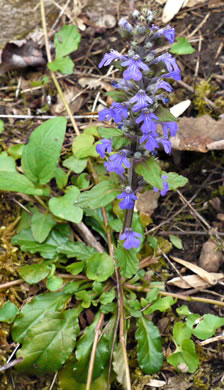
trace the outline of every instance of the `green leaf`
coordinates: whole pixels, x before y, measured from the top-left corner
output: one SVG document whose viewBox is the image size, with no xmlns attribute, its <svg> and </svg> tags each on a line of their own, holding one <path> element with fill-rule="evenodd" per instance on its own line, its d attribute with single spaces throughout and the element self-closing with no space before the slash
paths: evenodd
<svg viewBox="0 0 224 390">
<path fill-rule="evenodd" d="M 149 315 L 155 311 L 158 310 L 161 312 L 167 311 L 172 305 L 176 303 L 176 299 L 175 301 L 172 297 L 168 296 L 169 297 L 160 298 L 155 302 L 147 309 L 144 312 L 145 315 Z"/>
<path fill-rule="evenodd" d="M 87 159 L 78 159 L 73 156 L 70 156 L 70 157 L 63 161 L 62 165 L 72 171 L 78 174 L 80 173 L 86 168 L 87 164 Z"/>
<path fill-rule="evenodd" d="M 193 373 L 196 371 L 199 365 L 199 359 L 197 355 L 195 350 L 195 346 L 192 340 L 186 339 L 182 342 L 181 347 L 181 351 L 175 352 L 172 355 L 168 356 L 167 361 L 177 369 L 184 372 L 189 371 L 187 372 Z"/>
<path fill-rule="evenodd" d="M 169 235 L 170 240 L 175 247 L 179 249 L 183 249 L 182 240 L 178 237 L 174 235 L 170 234 L 172 235 Z"/>
<path fill-rule="evenodd" d="M 113 91 L 110 91 L 105 93 L 106 96 L 108 96 L 112 97 L 113 100 L 117 102 L 122 102 L 126 100 L 126 96 L 125 92 L 121 91 L 116 91 L 117 90 Z"/>
<path fill-rule="evenodd" d="M 8 149 L 8 154 L 14 158 L 14 160 L 20 159 L 22 157 L 22 153 L 25 145 L 23 144 L 17 144 L 15 145 L 14 145 Z"/>
<path fill-rule="evenodd" d="M 75 138 L 72 146 L 72 150 L 74 155 L 77 159 L 81 159 L 92 156 L 92 157 L 96 157 L 98 156 L 98 152 L 97 154 L 94 144 L 93 146 L 94 141 L 94 137 L 91 135 L 85 134 L 81 134 Z"/>
<path fill-rule="evenodd" d="M 95 330 L 99 320 L 99 314 L 97 314 L 93 322 L 90 326 L 86 327 L 83 334 L 77 344 L 76 351 L 76 357 L 78 361 L 74 366 L 74 375 L 77 380 L 82 383 L 86 382 L 88 370 L 90 356 L 95 335 Z M 109 359 L 110 353 L 108 347 L 108 343 L 106 335 L 103 335 L 97 345 L 96 351 L 94 368 L 93 375 L 93 380 L 100 376 L 104 369 Z"/>
<path fill-rule="evenodd" d="M 82 173 L 77 179 L 76 184 L 78 188 L 82 189 L 86 189 L 90 184 L 90 179 L 89 181 L 87 173 Z"/>
<path fill-rule="evenodd" d="M 105 253 L 97 253 L 93 255 L 87 260 L 87 267 L 86 274 L 89 279 L 99 281 L 97 282 L 102 282 L 106 280 L 113 274 L 114 270 L 114 262 L 113 260 L 110 256 Z"/>
<path fill-rule="evenodd" d="M 171 113 L 169 109 L 165 108 L 166 107 L 159 106 L 155 113 L 159 118 L 160 122 L 172 122 L 177 121 L 177 118 Z"/>
<path fill-rule="evenodd" d="M 74 186 L 71 186 L 66 188 L 66 192 L 64 196 L 60 197 L 54 197 L 49 200 L 49 206 L 50 210 L 55 216 L 72 222 L 77 224 L 81 222 L 83 215 L 83 210 L 80 208 L 75 206 L 76 202 L 76 200 L 79 196 L 80 192 L 78 188 Z"/>
<path fill-rule="evenodd" d="M 16 305 L 10 301 L 6 301 L 2 307 L 0 309 L 0 322 L 5 322 L 9 324 L 11 324 L 14 320 L 17 315 L 18 313 L 19 315 L 19 311 Z"/>
<path fill-rule="evenodd" d="M 204 318 L 199 322 L 197 326 L 193 326 L 192 331 L 193 334 L 201 340 L 205 340 L 215 335 L 217 329 L 224 325 L 224 318 L 219 317 L 211 314 L 206 314 L 202 317 Z"/>
<path fill-rule="evenodd" d="M 187 327 L 185 323 L 181 322 L 176 322 L 173 329 L 173 333 L 174 339 L 177 345 L 181 345 L 184 340 L 186 339 L 190 339 L 192 334 L 192 331 Z"/>
<path fill-rule="evenodd" d="M 137 356 L 140 368 L 142 369 L 144 373 L 148 374 L 152 374 L 156 372 L 160 371 L 163 363 L 162 344 L 160 334 L 158 329 L 153 323 L 142 316 L 141 318 L 137 319 L 137 325 L 136 338 L 138 343 L 137 348 Z"/>
<path fill-rule="evenodd" d="M 63 367 L 59 372 L 59 390 L 86 390 L 86 384 L 82 384 L 76 380 L 74 376 L 74 372 L 73 368 L 75 363 L 76 362 L 74 357 L 70 359 L 69 359 Z M 104 371 L 96 380 L 91 383 L 91 390 L 105 390 L 107 386 L 107 377 L 108 375 L 106 370 L 104 370 Z"/>
<path fill-rule="evenodd" d="M 179 316 L 187 316 L 191 314 L 192 314 L 187 305 L 183 305 L 178 308 L 176 310 Z"/>
<path fill-rule="evenodd" d="M 84 134 L 89 135 L 96 136 L 94 137 L 99 137 L 99 134 L 97 130 L 97 126 L 93 125 L 94 126 L 88 126 L 88 127 L 84 129 Z"/>
<path fill-rule="evenodd" d="M 136 252 L 134 248 L 127 250 L 124 248 L 122 244 L 119 244 L 118 248 L 116 249 L 115 254 L 120 270 L 121 275 L 125 277 L 126 278 L 130 278 L 138 271 L 139 265 L 139 261 L 137 257 Z"/>
<path fill-rule="evenodd" d="M 162 173 L 161 169 L 157 161 L 152 157 L 142 162 L 144 163 L 137 163 L 135 167 L 135 172 L 144 178 L 145 181 L 150 184 L 154 187 L 161 189 L 163 188 L 163 181 L 161 177 Z"/>
<path fill-rule="evenodd" d="M 80 313 L 80 308 L 68 310 L 60 313 L 47 313 L 44 319 L 34 326 L 27 334 L 22 347 L 17 354 L 17 358 L 23 357 L 23 361 L 16 366 L 19 371 L 27 372 L 25 374 L 43 375 L 47 373 L 52 374 L 56 372 L 64 364 L 71 354 L 76 344 L 76 338 L 79 332 L 78 316 Z"/>
<path fill-rule="evenodd" d="M 125 364 L 124 357 L 122 350 L 122 346 L 121 343 L 120 343 L 116 345 L 113 354 L 113 369 L 116 374 L 116 378 L 118 382 L 122 385 L 122 388 L 126 390 L 128 385 L 127 380 Z"/>
<path fill-rule="evenodd" d="M 188 40 L 184 37 L 178 37 L 176 38 L 177 42 L 174 42 L 171 46 L 170 50 L 169 51 L 173 54 L 182 55 L 191 54 L 195 52 L 195 50 L 191 45 Z"/>
<path fill-rule="evenodd" d="M 35 284 L 44 279 L 47 277 L 51 269 L 50 265 L 45 262 L 44 262 L 40 264 L 38 264 L 26 265 L 20 268 L 19 271 L 19 275 L 29 284 Z"/>
<path fill-rule="evenodd" d="M 66 243 L 70 242 L 67 236 L 63 234 L 58 225 L 51 232 L 47 239 L 44 243 L 40 244 L 35 241 L 31 232 L 31 229 L 25 229 L 23 230 L 12 238 L 12 243 L 20 246 L 22 251 L 27 251 L 31 253 L 35 253 L 39 252 L 43 258 L 51 259 L 54 258 L 60 251 L 58 248 Z"/>
<path fill-rule="evenodd" d="M 102 138 L 108 138 L 115 137 L 119 136 L 117 137 L 123 136 L 123 131 L 119 129 L 115 128 L 110 128 L 98 127 L 98 131 Z"/>
<path fill-rule="evenodd" d="M 77 201 L 76 205 L 82 208 L 86 208 L 95 209 L 99 208 L 104 207 L 112 202 L 117 196 L 120 192 L 120 190 L 115 183 L 111 180 L 103 180 L 103 181 L 93 187 L 91 190 L 81 193 Z"/>
<path fill-rule="evenodd" d="M 33 212 L 31 227 L 32 234 L 35 240 L 39 243 L 41 243 L 45 241 L 49 234 L 52 228 L 55 226 L 56 222 L 52 217 L 50 214 L 44 214 L 40 213 L 38 209 L 36 207 Z"/>
<path fill-rule="evenodd" d="M 171 172 L 167 173 L 163 171 L 162 174 L 168 175 L 166 180 L 169 186 L 169 189 L 172 190 L 176 190 L 177 188 L 185 186 L 188 181 L 188 179 L 181 175 L 176 174 L 178 173 Z"/>
<path fill-rule="evenodd" d="M 54 275 L 50 277 L 49 277 L 46 284 L 47 288 L 51 291 L 56 291 L 61 288 L 63 284 L 63 280 L 62 278 L 55 275 Z"/>
<path fill-rule="evenodd" d="M 70 294 L 65 294 L 62 292 L 56 292 L 54 293 L 48 293 L 39 295 L 33 298 L 31 302 L 24 305 L 19 316 L 16 319 L 13 326 L 12 335 L 13 339 L 18 343 L 22 343 L 27 334 L 29 330 L 34 328 L 48 313 L 52 312 L 54 313 L 63 309 L 65 304 L 70 298 Z"/>
<path fill-rule="evenodd" d="M 41 184 L 46 184 L 54 177 L 58 162 L 64 138 L 66 127 L 67 120 L 63 117 L 57 117 L 47 121 L 42 124 L 31 134 L 28 144 L 24 148 L 22 155 L 22 168 L 24 173 L 28 178 L 34 182 L 38 182 Z"/>
<path fill-rule="evenodd" d="M 0 119 L 0 135 L 4 130 L 4 121 Z"/>
<path fill-rule="evenodd" d="M 67 184 L 68 180 L 68 176 L 67 175 L 64 171 L 64 170 L 60 168 L 56 168 L 55 175 L 57 185 L 59 189 L 63 189 Z"/>
<path fill-rule="evenodd" d="M 74 65 L 73 61 L 68 56 L 66 57 L 61 57 L 57 58 L 48 64 L 48 67 L 51 71 L 56 72 L 54 71 L 59 71 L 63 74 L 71 74 L 73 73 Z"/>
<path fill-rule="evenodd" d="M 115 291 L 113 288 L 111 291 L 105 292 L 100 296 L 100 303 L 104 305 L 105 305 L 112 302 L 114 300 L 115 296 Z"/>
<path fill-rule="evenodd" d="M 88 246 L 85 244 L 81 242 L 73 243 L 75 242 L 69 241 L 64 244 L 60 245 L 58 248 L 58 253 L 60 253 L 64 254 L 69 258 L 75 258 L 79 260 L 84 261 L 86 260 L 95 253 L 97 253 L 96 249 Z"/>
<path fill-rule="evenodd" d="M 2 152 L 0 155 L 0 190 L 5 191 L 13 191 L 31 195 L 39 195 L 39 196 L 44 194 L 44 190 L 35 187 L 35 185 L 25 176 L 17 172 L 16 167 L 15 161 L 14 161 L 13 157 L 8 156 L 6 152 Z"/>
<path fill-rule="evenodd" d="M 157 250 L 158 248 L 158 240 L 154 237 L 150 235 L 148 235 L 148 240 L 151 248 L 154 248 L 152 249 Z"/>
<path fill-rule="evenodd" d="M 76 26 L 68 25 L 64 25 L 60 31 L 60 32 L 56 33 L 54 38 L 54 42 L 56 49 L 56 58 L 63 57 L 77 50 L 79 46 L 81 38 L 81 35 L 80 35 Z"/>
<path fill-rule="evenodd" d="M 72 264 L 70 264 L 70 265 L 66 267 L 66 270 L 73 275 L 76 275 L 83 271 L 85 264 L 84 262 L 76 262 Z"/>
</svg>

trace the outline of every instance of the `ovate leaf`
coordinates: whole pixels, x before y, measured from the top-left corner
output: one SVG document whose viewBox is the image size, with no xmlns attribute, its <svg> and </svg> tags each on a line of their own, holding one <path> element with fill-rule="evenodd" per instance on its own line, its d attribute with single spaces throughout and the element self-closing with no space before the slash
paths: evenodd
<svg viewBox="0 0 224 390">
<path fill-rule="evenodd" d="M 47 238 L 52 228 L 55 226 L 56 222 L 52 217 L 50 214 L 46 214 L 40 213 L 38 209 L 36 207 L 33 212 L 31 227 L 32 234 L 35 240 L 39 243 L 40 243 L 44 242 L 46 238 Z"/>
<path fill-rule="evenodd" d="M 130 278 L 134 275 L 135 275 L 138 270 L 139 266 L 139 261 L 137 257 L 135 249 L 126 250 L 123 246 L 122 244 L 119 244 L 118 248 L 116 249 L 115 254 L 120 270 L 121 275 L 125 277 L 126 278 Z"/>
<path fill-rule="evenodd" d="M 179 249 L 183 249 L 182 240 L 178 237 L 174 235 L 169 235 L 170 240 L 175 247 Z"/>
<path fill-rule="evenodd" d="M 137 163 L 135 167 L 135 172 L 144 178 L 145 181 L 154 187 L 161 189 L 163 188 L 163 181 L 161 177 L 162 172 L 160 167 L 157 161 L 152 157 L 148 159 L 141 163 Z"/>
<path fill-rule="evenodd" d="M 98 156 L 94 144 L 93 146 L 94 141 L 94 137 L 91 135 L 86 134 L 82 134 L 78 136 L 77 136 L 74 141 L 72 146 L 72 150 L 74 155 L 77 159 L 81 159 L 86 158 L 91 156 L 96 157 Z"/>
<path fill-rule="evenodd" d="M 167 179 L 166 180 L 169 186 L 170 191 L 171 190 L 175 190 L 180 187 L 182 187 L 186 185 L 188 181 L 188 179 L 183 176 L 173 172 L 168 172 L 170 173 L 163 172 L 163 174 L 167 175 Z"/>
<path fill-rule="evenodd" d="M 31 134 L 28 144 L 24 148 L 22 155 L 22 168 L 24 173 L 28 178 L 34 182 L 38 182 L 41 184 L 45 184 L 49 182 L 54 176 L 55 172 L 58 162 L 65 133 L 67 120 L 63 117 L 57 117 L 47 121 L 42 124 Z"/>
<path fill-rule="evenodd" d="M 62 278 L 55 275 L 51 276 L 50 276 L 47 281 L 46 285 L 48 289 L 48 290 L 52 291 L 56 291 L 60 289 L 61 288 L 63 284 L 63 280 Z"/>
<path fill-rule="evenodd" d="M 73 73 L 74 65 L 73 61 L 67 56 L 68 57 L 63 57 L 57 58 L 53 61 L 49 63 L 48 64 L 48 68 L 54 72 L 56 71 L 60 71 L 63 74 L 71 74 Z"/>
<path fill-rule="evenodd" d="M 20 268 L 19 271 L 20 276 L 29 284 L 35 284 L 44 279 L 47 277 L 51 269 L 51 267 L 46 262 L 42 262 L 44 263 L 38 264 L 26 265 Z"/>
<path fill-rule="evenodd" d="M 19 315 L 19 311 L 16 305 L 10 301 L 6 301 L 2 307 L 0 309 L 0 322 L 5 322 L 9 324 L 11 324 L 14 320 L 17 315 L 18 313 Z"/>
<path fill-rule="evenodd" d="M 117 196 L 120 192 L 120 190 L 117 185 L 113 182 L 108 180 L 104 180 L 98 184 L 91 189 L 91 190 L 81 193 L 77 201 L 76 205 L 82 208 L 86 208 L 95 209 L 103 207 L 112 202 Z"/>
<path fill-rule="evenodd" d="M 215 335 L 217 328 L 218 328 L 224 325 L 224 318 L 219 317 L 211 314 L 205 314 L 202 320 L 198 323 L 196 327 L 194 325 L 191 332 L 197 337 L 202 340 L 205 340 Z"/>
<path fill-rule="evenodd" d="M 44 319 L 36 324 L 27 334 L 22 347 L 17 354 L 17 358 L 23 357 L 23 361 L 16 367 L 20 371 L 26 372 L 26 374 L 43 375 L 47 373 L 55 373 L 66 361 L 71 354 L 74 348 L 76 342 L 76 338 L 79 332 L 78 316 L 80 313 L 80 309 L 73 309 L 58 313 L 47 313 Z"/>
<path fill-rule="evenodd" d="M 0 190 L 5 191 L 11 191 L 20 192 L 25 194 L 36 195 L 44 195 L 44 191 L 40 188 L 36 188 L 34 184 L 25 176 L 16 171 L 16 165 L 12 156 L 8 156 L 6 152 L 2 152 L 0 155 Z"/>
<path fill-rule="evenodd" d="M 99 281 L 97 282 L 102 282 L 106 280 L 113 274 L 114 270 L 114 262 L 112 258 L 108 255 L 105 253 L 97 253 L 93 255 L 87 260 L 87 269 L 86 274 L 89 279 Z"/>
<path fill-rule="evenodd" d="M 54 38 L 54 42 L 56 49 L 56 58 L 63 57 L 77 50 L 81 39 L 81 35 L 80 35 L 76 26 L 68 25 L 64 25 L 61 30 L 57 33 L 56 33 Z"/>
<path fill-rule="evenodd" d="M 137 325 L 136 338 L 138 343 L 137 348 L 137 356 L 139 364 L 144 373 L 148 374 L 152 374 L 156 372 L 160 371 L 163 363 L 162 343 L 159 331 L 157 327 L 153 323 L 142 316 L 141 318 L 137 319 Z"/>
<path fill-rule="evenodd" d="M 120 136 L 124 136 L 122 135 L 124 134 L 122 130 L 115 128 L 110 128 L 98 127 L 98 131 L 99 133 L 102 137 L 103 138 L 108 138 Z"/>
<path fill-rule="evenodd" d="M 191 54 L 195 52 L 195 50 L 191 45 L 188 40 L 184 37 L 178 37 L 176 38 L 177 42 L 174 42 L 171 46 L 170 50 L 169 51 L 174 54 L 181 55 Z"/>
<path fill-rule="evenodd" d="M 49 204 L 50 211 L 56 216 L 63 219 L 76 223 L 80 223 L 82 219 L 83 214 L 83 210 L 75 205 L 77 199 L 80 193 L 78 188 L 74 186 L 69 186 L 71 187 L 67 187 L 65 195 L 61 197 L 54 197 L 50 199 Z"/>
<path fill-rule="evenodd" d="M 167 361 L 177 369 L 180 371 L 194 373 L 197 369 L 199 365 L 199 359 L 197 355 L 195 350 L 195 346 L 192 340 L 188 339 L 186 339 L 182 342 L 181 346 L 181 350 L 172 354 L 172 355 L 168 356 Z"/>
<path fill-rule="evenodd" d="M 42 294 L 37 296 L 33 298 L 31 302 L 23 306 L 20 314 L 17 318 L 14 324 L 12 332 L 12 336 L 14 340 L 19 343 L 22 343 L 29 330 L 34 328 L 36 324 L 37 324 L 45 317 L 46 313 L 59 311 L 63 308 L 65 304 L 70 298 L 70 294 L 64 294 L 61 292 L 52 293 Z"/>
<path fill-rule="evenodd" d="M 87 164 L 87 159 L 78 159 L 73 156 L 71 156 L 66 159 L 66 160 L 63 161 L 62 165 L 70 170 L 71 170 L 78 174 L 80 173 L 86 168 Z"/>
</svg>

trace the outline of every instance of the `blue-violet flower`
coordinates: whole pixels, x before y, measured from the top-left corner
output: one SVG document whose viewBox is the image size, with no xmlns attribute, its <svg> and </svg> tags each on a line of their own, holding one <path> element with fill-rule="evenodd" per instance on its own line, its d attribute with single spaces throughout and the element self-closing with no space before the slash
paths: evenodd
<svg viewBox="0 0 224 390">
<path fill-rule="evenodd" d="M 127 187 L 126 190 L 119 195 L 118 194 L 117 199 L 123 199 L 120 203 L 119 205 L 121 209 L 132 209 L 134 207 L 134 203 L 137 199 L 136 195 L 132 192 L 130 187 Z"/>
<path fill-rule="evenodd" d="M 112 151 L 112 140 L 108 139 L 102 139 L 99 144 L 96 145 L 96 149 L 97 153 L 102 157 L 100 158 L 104 158 L 105 156 L 105 152 L 111 153 Z"/>
<path fill-rule="evenodd" d="M 127 157 L 127 151 L 122 150 L 118 153 L 114 154 L 113 155 L 109 157 L 109 161 L 104 163 L 104 167 L 110 172 L 114 172 L 118 174 L 118 175 L 122 175 L 123 174 L 125 169 L 124 170 L 123 164 L 126 168 L 130 168 L 130 163 Z"/>
<path fill-rule="evenodd" d="M 128 250 L 132 248 L 137 248 L 139 247 L 141 242 L 140 242 L 139 238 L 140 238 L 143 236 L 139 233 L 135 232 L 130 228 L 126 228 L 124 232 L 120 237 L 121 240 L 125 240 L 124 244 L 123 244 L 125 248 L 126 249 Z"/>
</svg>

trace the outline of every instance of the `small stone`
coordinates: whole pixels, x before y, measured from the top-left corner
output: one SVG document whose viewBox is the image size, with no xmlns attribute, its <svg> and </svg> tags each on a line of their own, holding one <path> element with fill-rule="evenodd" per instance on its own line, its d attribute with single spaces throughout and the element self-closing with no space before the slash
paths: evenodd
<svg viewBox="0 0 224 390">
<path fill-rule="evenodd" d="M 223 253 L 219 250 L 217 250 L 217 245 L 214 241 L 210 240 L 208 240 L 208 241 L 204 243 L 200 256 L 199 261 L 199 266 L 205 270 L 209 272 L 218 272 L 219 268 L 220 268 L 224 261 Z"/>
</svg>

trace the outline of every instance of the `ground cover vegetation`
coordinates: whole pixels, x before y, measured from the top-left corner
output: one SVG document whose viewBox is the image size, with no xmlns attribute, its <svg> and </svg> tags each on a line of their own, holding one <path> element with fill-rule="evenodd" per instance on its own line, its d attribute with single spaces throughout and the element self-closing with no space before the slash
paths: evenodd
<svg viewBox="0 0 224 390">
<path fill-rule="evenodd" d="M 33 378 L 53 378 L 59 389 L 77 389 L 142 388 L 164 368 L 179 373 L 195 373 L 206 359 L 202 343 L 213 336 L 224 324 L 222 313 L 196 313 L 185 304 L 189 301 L 224 306 L 223 302 L 205 297 L 194 297 L 167 291 L 164 282 L 167 278 L 158 274 L 167 270 L 168 254 L 172 247 L 182 250 L 182 241 L 174 234 L 169 235 L 169 241 L 150 232 L 151 217 L 134 206 L 142 194 L 156 194 L 164 199 L 189 182 L 182 174 L 173 171 L 159 157 L 172 155 L 171 138 L 179 132 L 177 119 L 168 108 L 169 96 L 173 91 L 173 83 L 181 80 L 181 72 L 174 55 L 188 54 L 194 51 L 187 39 L 179 38 L 175 43 L 175 29 L 169 25 L 161 28 L 157 26 L 154 12 L 146 8 L 134 10 L 129 19 L 120 18 L 119 32 L 126 43 L 125 51 L 112 50 L 104 54 L 98 64 L 100 70 L 109 65 L 118 70 L 119 76 L 112 83 L 113 90 L 106 93 L 113 103 L 99 111 L 100 125 L 89 124 L 80 134 L 55 74 L 71 75 L 75 66 L 69 55 L 82 45 L 81 35 L 75 25 L 64 25 L 54 38 L 55 58 L 52 62 L 46 34 L 44 4 L 41 0 L 42 19 L 45 33 L 49 72 L 61 97 L 76 134 L 66 153 L 62 152 L 68 123 L 66 116 L 59 116 L 45 121 L 33 130 L 27 141 L 7 148 L 0 153 L 0 190 L 19 194 L 23 199 L 21 212 L 16 210 L 17 219 L 1 231 L 8 274 L 16 261 L 19 283 L 34 292 L 19 309 L 15 289 L 0 309 L 0 320 L 7 330 L 15 349 L 3 368 L 15 367 L 16 376 L 27 375 Z M 211 283 L 216 284 L 215 276 L 195 267 L 191 269 Z M 168 319 L 164 330 L 161 322 Z M 167 327 L 171 338 L 168 345 Z M 2 378 L 9 387 L 7 376 Z M 169 52 L 166 47 L 167 41 L 171 47 Z"/>
</svg>

